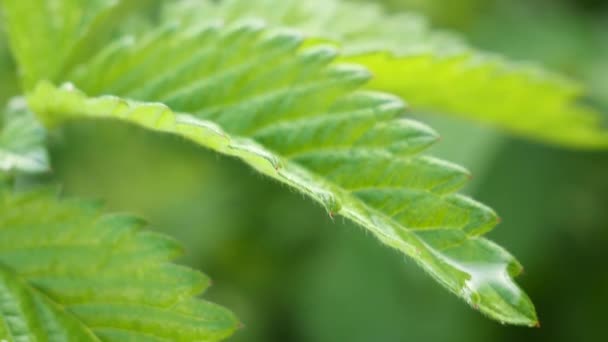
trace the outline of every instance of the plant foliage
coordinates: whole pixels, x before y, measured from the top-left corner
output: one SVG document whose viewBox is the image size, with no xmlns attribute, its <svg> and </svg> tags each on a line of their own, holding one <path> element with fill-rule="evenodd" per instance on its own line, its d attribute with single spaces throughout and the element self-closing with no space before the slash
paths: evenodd
<svg viewBox="0 0 608 342">
<path fill-rule="evenodd" d="M 451 114 L 500 127 L 511 133 L 549 143 L 580 148 L 605 148 L 608 144 L 608 134 L 602 126 L 600 114 L 580 103 L 583 89 L 580 85 L 531 65 L 506 61 L 500 57 L 477 51 L 452 34 L 430 30 L 424 18 L 408 13 L 388 14 L 377 4 L 363 4 L 340 0 L 319 0 L 307 1 L 289 0 L 278 2 L 272 0 L 250 1 L 245 0 L 201 1 L 186 0 L 169 3 L 166 13 L 168 18 L 190 18 L 191 23 L 211 18 L 232 21 L 247 18 L 261 18 L 274 24 L 300 28 L 311 37 L 329 39 L 339 45 L 343 52 L 342 60 L 366 66 L 375 75 L 366 88 L 397 94 L 407 100 L 414 109 L 426 112 Z"/>
<path fill-rule="evenodd" d="M 214 341 L 229 336 L 238 324 L 231 312 L 195 297 L 209 285 L 209 279 L 195 271 L 168 262 L 180 254 L 180 249 L 175 241 L 163 236 L 140 230 L 146 223 L 130 216 L 102 214 L 96 204 L 72 200 L 58 200 L 50 192 L 38 191 L 32 193 L 18 194 L 0 193 L 0 297 L 0 341 Z"/>
<path fill-rule="evenodd" d="M 126 16 L 149 6 L 149 1 L 1 0 L 9 39 L 27 101 L 17 99 L 7 108 L 0 134 L 0 170 L 7 172 L 43 171 L 47 169 L 43 129 L 33 117 L 31 111 L 50 128 L 69 120 L 91 118 L 120 120 L 160 132 L 178 135 L 214 151 L 241 159 L 258 171 L 309 196 L 324 207 L 331 216 L 341 215 L 365 228 L 385 244 L 409 256 L 442 285 L 491 318 L 511 324 L 534 326 L 538 320 L 530 300 L 513 280 L 523 268 L 507 251 L 482 237 L 500 221 L 492 209 L 456 193 L 471 176 L 460 166 L 420 154 L 439 139 L 432 129 L 404 117 L 407 106 L 399 97 L 406 99 L 416 109 L 456 114 L 501 126 L 517 134 L 569 146 L 604 147 L 608 139 L 599 126 L 598 115 L 576 103 L 581 89 L 548 73 L 512 64 L 473 50 L 453 35 L 430 30 L 421 18 L 408 14 L 388 15 L 378 7 L 338 1 L 177 1 L 164 7 L 161 21 L 148 26 L 143 34 L 123 35 Z M 170 239 L 138 230 L 145 224 L 128 216 L 103 215 L 97 207 L 83 202 L 59 200 L 45 192 L 14 194 L 4 191 L 0 198 L 0 337 L 9 340 L 64 340 L 217 340 L 229 336 L 237 322 L 228 311 L 193 297 L 208 285 L 206 278 L 193 271 L 169 263 L 178 250 Z"/>
<path fill-rule="evenodd" d="M 510 278 L 520 272 L 521 267 L 508 253 L 480 236 L 496 225 L 497 217 L 492 210 L 468 198 L 454 194 L 470 177 L 467 171 L 457 166 L 418 154 L 437 140 L 438 136 L 426 126 L 403 118 L 404 104 L 397 98 L 385 94 L 358 90 L 369 80 L 370 74 L 364 68 L 335 62 L 336 54 L 333 48 L 322 46 L 301 46 L 302 37 L 292 32 L 268 30 L 258 22 L 246 22 L 231 26 L 207 25 L 187 31 L 171 25 L 149 33 L 143 38 L 118 41 L 66 77 L 92 98 L 69 85 L 58 89 L 49 83 L 41 83 L 29 96 L 31 106 L 49 125 L 71 118 L 97 117 L 121 119 L 158 131 L 178 134 L 216 151 L 242 159 L 259 171 L 310 196 L 324 206 L 331 215 L 342 215 L 368 229 L 383 242 L 412 257 L 437 280 L 472 305 L 495 319 L 516 324 L 535 325 L 536 319 L 531 302 Z M 94 97 L 106 93 L 123 96 Z"/>
</svg>

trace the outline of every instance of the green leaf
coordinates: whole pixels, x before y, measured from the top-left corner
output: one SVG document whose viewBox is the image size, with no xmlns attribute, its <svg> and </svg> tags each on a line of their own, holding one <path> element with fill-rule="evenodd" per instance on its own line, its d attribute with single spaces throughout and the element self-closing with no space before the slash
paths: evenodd
<svg viewBox="0 0 608 342">
<path fill-rule="evenodd" d="M 55 80 L 66 65 L 70 63 L 76 63 L 87 57 L 102 45 L 116 28 L 115 23 L 132 10 L 154 0 L 17 0 L 0 0 L 4 12 L 11 48 L 20 68 L 20 73 L 24 87 L 29 90 L 40 79 Z"/>
<path fill-rule="evenodd" d="M 369 72 L 360 66 L 335 63 L 337 51 L 327 46 L 302 46 L 302 36 L 291 31 L 266 29 L 259 22 L 249 22 L 227 27 L 209 25 L 183 30 L 176 26 L 161 28 L 140 39 L 121 40 L 102 51 L 90 61 L 64 76 L 87 94 L 69 83 L 60 88 L 43 81 L 28 95 L 31 108 L 51 126 L 68 119 L 89 118 L 110 118 L 127 121 L 153 130 L 179 135 L 218 152 L 239 158 L 259 171 L 309 196 L 326 208 L 330 215 L 342 215 L 370 231 L 382 242 L 412 257 L 440 283 L 492 318 L 513 324 L 536 325 L 536 317 L 532 303 L 511 278 L 521 272 L 521 266 L 504 250 L 480 236 L 497 224 L 497 216 L 490 208 L 455 193 L 470 177 L 467 171 L 455 165 L 418 154 L 438 139 L 437 134 L 424 125 L 404 118 L 405 104 L 396 97 L 381 93 L 358 90 L 370 80 Z M 96 96 L 110 93 L 117 96 Z"/>
<path fill-rule="evenodd" d="M 362 4 L 339 0 L 315 0 L 309 1 L 287 0 L 279 2 L 269 0 L 252 1 L 244 0 L 201 1 L 176 1 L 167 5 L 166 16 L 192 22 L 213 18 L 221 18 L 230 22 L 242 18 L 260 18 L 274 24 L 299 28 L 313 37 L 329 38 L 341 46 L 344 53 L 342 60 L 366 66 L 374 76 L 367 88 L 393 93 L 405 99 L 416 110 L 454 115 L 500 127 L 513 134 L 549 143 L 580 148 L 608 148 L 608 133 L 601 124 L 600 114 L 578 102 L 584 92 L 581 86 L 531 65 L 510 62 L 472 49 L 451 34 L 430 30 L 425 20 L 419 16 L 404 13 L 388 14 L 375 4 Z"/>
<path fill-rule="evenodd" d="M 3 27 L 1 8 L 0 6 L 0 80 L 2 80 L 0 83 L 0 103 L 5 103 L 10 98 L 14 96 L 18 93 L 18 85 L 15 67 L 7 46 L 6 37 Z"/>
<path fill-rule="evenodd" d="M 9 342 L 26 341 L 214 341 L 228 337 L 235 329 L 238 321 L 225 309 L 196 298 L 209 284 L 209 280 L 203 275 L 193 270 L 170 263 L 181 252 L 176 242 L 164 236 L 140 230 L 146 223 L 130 216 L 102 214 L 95 204 L 71 200 L 57 200 L 54 195 L 42 191 L 15 195 L 2 192 L 0 196 L 0 340 Z"/>
<path fill-rule="evenodd" d="M 370 88 L 393 92 L 411 100 L 412 105 L 425 111 L 440 111 L 492 125 L 500 126 L 509 133 L 568 147 L 592 149 L 608 147 L 608 131 L 603 130 L 599 114 L 577 102 L 582 93 L 581 88 L 534 69 L 510 65 L 498 59 L 485 58 L 472 54 L 464 54 L 441 58 L 430 55 L 408 56 L 399 57 L 385 53 L 376 53 L 350 57 L 349 61 L 360 63 L 369 67 L 377 75 L 370 83 Z M 410 78 L 411 82 L 401 81 Z"/>
<path fill-rule="evenodd" d="M 23 98 L 14 98 L 9 104 L 7 108 L 0 113 L 0 171 L 9 172 L 43 172 L 49 170 L 48 157 L 47 152 L 44 146 L 45 134 L 45 130 L 29 110 Z"/>
</svg>

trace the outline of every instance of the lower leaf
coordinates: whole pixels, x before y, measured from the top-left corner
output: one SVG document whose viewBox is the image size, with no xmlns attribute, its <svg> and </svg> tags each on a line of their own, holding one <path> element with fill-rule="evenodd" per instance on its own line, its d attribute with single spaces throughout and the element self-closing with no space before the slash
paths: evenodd
<svg viewBox="0 0 608 342">
<path fill-rule="evenodd" d="M 95 205 L 73 200 L 57 200 L 54 195 L 44 192 L 18 194 L 0 193 L 0 340 L 12 342 L 31 341 L 218 341 L 230 336 L 238 324 L 234 316 L 227 310 L 196 298 L 210 283 L 205 276 L 193 270 L 170 263 L 181 251 L 175 241 L 164 236 L 140 230 L 146 223 L 131 216 L 102 214 Z"/>
</svg>

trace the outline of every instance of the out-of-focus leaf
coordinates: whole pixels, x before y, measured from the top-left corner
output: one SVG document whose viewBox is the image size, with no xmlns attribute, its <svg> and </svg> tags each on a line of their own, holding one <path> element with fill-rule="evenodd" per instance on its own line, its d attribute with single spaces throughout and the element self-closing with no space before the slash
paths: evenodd
<svg viewBox="0 0 608 342">
<path fill-rule="evenodd" d="M 32 341 L 218 341 L 232 334 L 238 323 L 233 315 L 225 309 L 194 297 L 209 285 L 209 279 L 196 271 L 170 263 L 181 251 L 174 241 L 164 236 L 142 231 L 145 223 L 131 216 L 102 214 L 95 205 L 80 201 L 57 200 L 53 195 L 39 191 L 31 193 L 14 195 L 4 192 L 0 193 L 0 300 L 0 340 L 11 342 Z"/>
<path fill-rule="evenodd" d="M 553 68 L 585 82 L 590 96 L 596 101 L 604 105 L 604 109 L 608 111 L 608 82 L 604 82 L 608 77 L 608 16 L 602 12 L 592 13 L 577 11 L 565 6 L 552 3 L 523 2 L 505 2 L 497 6 L 487 15 L 477 19 L 470 35 L 476 43 L 485 48 L 500 52 L 512 58 L 529 59 L 540 61 Z M 509 34 L 503 34 L 505 26 L 509 28 Z M 537 13 L 544 13 L 540 17 Z"/>
<path fill-rule="evenodd" d="M 441 58 L 430 55 L 409 56 L 399 57 L 384 53 L 378 53 L 352 57 L 348 60 L 368 66 L 375 72 L 375 77 L 370 83 L 369 88 L 393 92 L 409 99 L 412 105 L 427 111 L 444 112 L 492 125 L 499 126 L 510 133 L 560 145 L 579 148 L 603 148 L 608 146 L 608 131 L 603 130 L 599 114 L 577 102 L 578 97 L 582 94 L 582 88 L 552 77 L 532 68 L 527 71 L 524 67 L 512 69 L 501 61 L 482 58 L 471 55 L 463 55 Z"/>
<path fill-rule="evenodd" d="M 39 79 L 56 80 L 60 73 L 67 64 L 78 62 L 94 53 L 105 41 L 112 31 L 116 29 L 116 23 L 121 17 L 130 14 L 132 10 L 152 0 L 8 0 L 0 0 L 6 20 L 6 27 L 12 51 L 18 63 L 23 86 L 27 89 L 31 88 Z"/>
</svg>

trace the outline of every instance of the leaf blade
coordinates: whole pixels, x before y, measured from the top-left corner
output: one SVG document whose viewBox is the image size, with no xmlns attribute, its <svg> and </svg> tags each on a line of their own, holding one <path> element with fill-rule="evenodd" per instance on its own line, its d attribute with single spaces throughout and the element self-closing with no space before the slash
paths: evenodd
<svg viewBox="0 0 608 342">
<path fill-rule="evenodd" d="M 498 222 L 496 214 L 485 206 L 455 193 L 469 177 L 466 170 L 449 163 L 418 155 L 437 139 L 437 134 L 424 125 L 403 118 L 404 104 L 395 96 L 360 90 L 369 79 L 369 73 L 359 66 L 336 64 L 336 54 L 331 48 L 315 46 L 299 47 L 300 36 L 292 32 L 274 32 L 266 30 L 254 21 L 224 28 L 212 25 L 190 31 L 176 30 L 168 34 L 149 33 L 150 39 L 135 40 L 130 47 L 112 46 L 112 54 L 101 51 L 99 56 L 113 56 L 108 69 L 118 76 L 101 81 L 93 75 L 106 57 L 93 59 L 90 65 L 81 65 L 68 78 L 94 95 L 89 96 L 70 85 L 60 88 L 48 83 L 40 83 L 29 96 L 29 103 L 39 116 L 51 124 L 77 118 L 112 118 L 143 126 L 152 130 L 179 135 L 220 153 L 239 158 L 260 172 L 296 189 L 320 203 L 330 215 L 342 215 L 366 228 L 384 243 L 415 259 L 433 276 L 451 291 L 493 318 L 515 324 L 536 325 L 536 315 L 529 299 L 512 280 L 517 262 L 500 248 L 479 237 Z M 164 70 L 185 68 L 172 82 L 167 82 Z M 136 100 L 96 94 L 120 90 L 116 95 L 132 95 Z M 142 53 L 150 46 L 166 47 L 155 54 Z M 468 279 L 476 279 L 471 290 L 466 290 Z M 477 259 L 461 252 L 458 246 L 462 246 Z M 186 51 L 177 51 L 171 46 L 184 46 Z M 478 271 L 483 266 L 496 272 Z"/>
<path fill-rule="evenodd" d="M 36 339 L 41 340 L 114 341 L 122 340 L 107 333 L 107 329 L 119 329 L 121 338 L 132 339 L 140 335 L 155 337 L 161 340 L 220 340 L 230 335 L 236 327 L 236 320 L 231 313 L 212 304 L 205 304 L 208 309 L 193 313 L 182 308 L 204 302 L 193 298 L 208 286 L 208 279 L 198 272 L 169 263 L 179 252 L 179 248 L 174 241 L 162 236 L 141 231 L 145 223 L 130 216 L 104 215 L 94 206 L 78 201 L 56 200 L 55 195 L 39 191 L 25 194 L 0 193 L 0 290 L 2 298 L 0 309 L 0 325 L 0 338 L 12 341 Z M 151 312 L 165 320 L 146 323 L 130 312 Z M 104 314 L 114 318 L 99 323 Z"/>
</svg>

